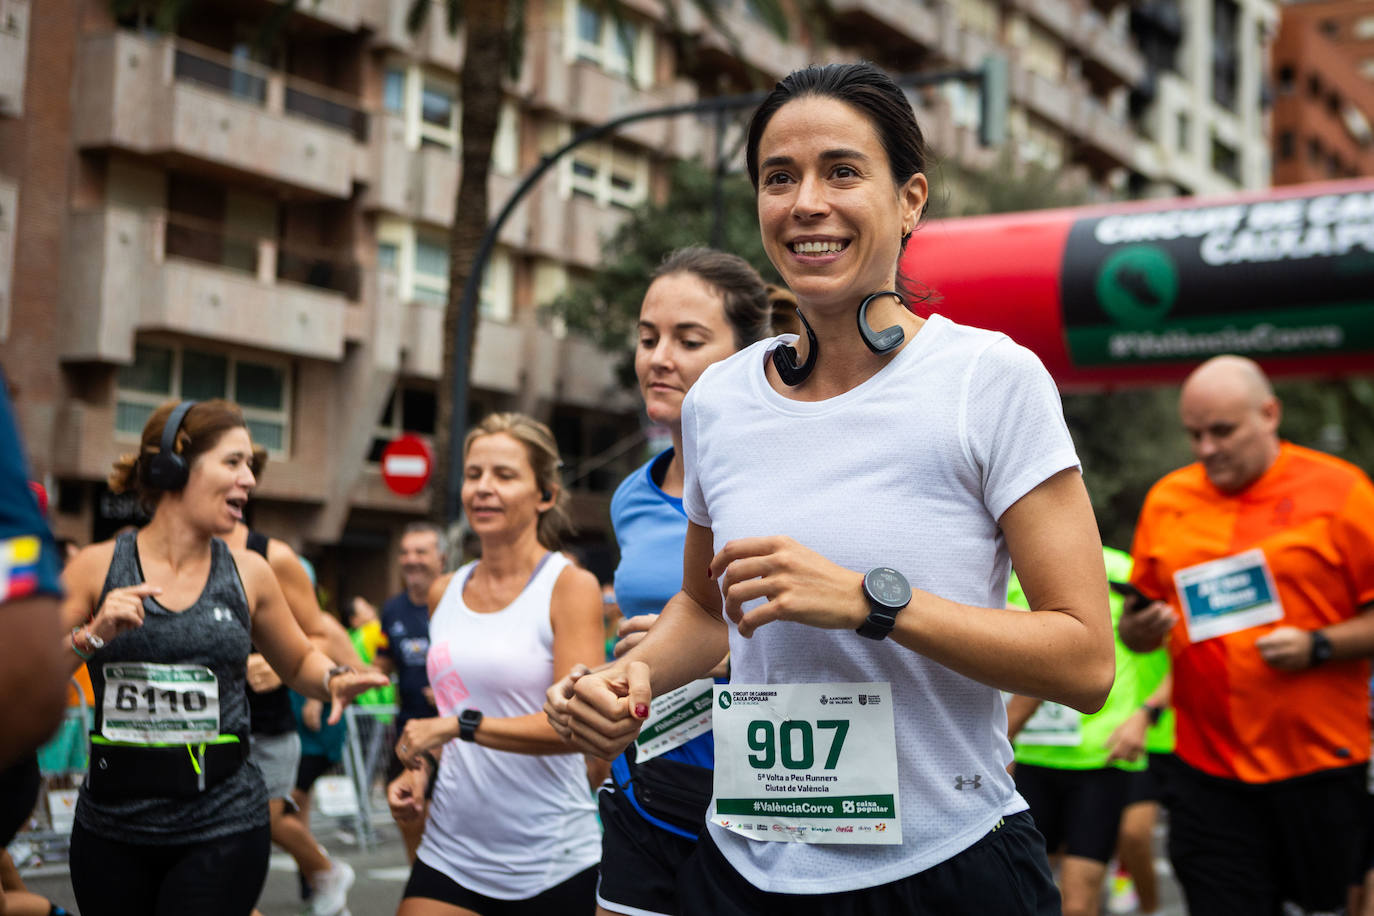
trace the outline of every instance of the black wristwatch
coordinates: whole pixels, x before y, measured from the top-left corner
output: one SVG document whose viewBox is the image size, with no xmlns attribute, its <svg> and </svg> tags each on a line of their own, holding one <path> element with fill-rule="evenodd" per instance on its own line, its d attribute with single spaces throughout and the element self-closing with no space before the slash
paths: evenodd
<svg viewBox="0 0 1374 916">
<path fill-rule="evenodd" d="M 1310 630 L 1311 646 L 1309 661 L 1309 667 L 1315 667 L 1331 659 L 1333 651 L 1332 646 L 1328 638 L 1322 630 Z"/>
<path fill-rule="evenodd" d="M 1142 709 L 1146 712 L 1148 721 L 1151 726 L 1157 725 L 1162 717 L 1166 707 L 1152 704 L 1147 702 L 1142 705 Z"/>
<path fill-rule="evenodd" d="M 880 640 L 886 638 L 895 626 L 897 614 L 910 603 L 912 596 L 910 585 L 901 573 L 889 567 L 877 567 L 870 570 L 863 579 L 863 590 L 871 611 L 866 620 L 856 631 L 860 635 L 869 639 Z"/>
<path fill-rule="evenodd" d="M 465 709 L 458 715 L 459 731 L 459 739 L 474 743 L 476 739 L 476 731 L 483 719 L 483 713 L 475 709 Z"/>
</svg>

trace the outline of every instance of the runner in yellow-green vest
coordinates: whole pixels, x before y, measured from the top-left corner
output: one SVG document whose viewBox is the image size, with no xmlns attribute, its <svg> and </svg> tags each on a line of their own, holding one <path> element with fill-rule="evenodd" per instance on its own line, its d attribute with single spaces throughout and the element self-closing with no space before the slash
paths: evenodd
<svg viewBox="0 0 1374 916">
<path fill-rule="evenodd" d="M 1115 851 L 1121 815 L 1130 798 L 1135 774 L 1146 771 L 1147 730 L 1152 722 L 1159 728 L 1169 728 L 1163 717 L 1167 703 L 1167 683 L 1163 694 L 1156 696 L 1168 667 L 1165 656 L 1162 671 L 1157 659 L 1132 652 L 1116 639 L 1116 680 L 1102 710 L 1089 716 L 1060 705 L 1020 696 L 1012 697 L 1008 707 L 1010 736 L 1015 750 L 1015 782 L 1045 840 L 1050 857 L 1058 857 L 1063 910 L 1066 916 L 1097 916 L 1108 863 Z M 1132 563 L 1130 555 L 1104 546 L 1103 551 L 1109 582 L 1128 583 Z M 1028 607 L 1014 573 L 1009 587 L 1008 606 Z M 1113 590 L 1110 601 L 1114 627 L 1123 612 L 1123 597 Z"/>
</svg>

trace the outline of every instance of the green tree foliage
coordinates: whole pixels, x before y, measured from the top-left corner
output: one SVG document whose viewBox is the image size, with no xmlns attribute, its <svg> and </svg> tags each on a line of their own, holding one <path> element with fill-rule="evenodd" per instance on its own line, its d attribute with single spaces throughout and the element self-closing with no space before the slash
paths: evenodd
<svg viewBox="0 0 1374 916">
<path fill-rule="evenodd" d="M 1104 544 L 1126 550 L 1130 548 L 1139 511 L 1148 490 L 1162 475 L 1191 461 L 1191 455 L 1177 415 L 1178 386 L 1067 394 L 1063 398 L 1065 418 L 1076 445 Z"/>
<path fill-rule="evenodd" d="M 1336 380 L 1286 381 L 1274 384 L 1284 409 L 1280 430 L 1283 437 L 1297 443 L 1324 451 L 1351 462 L 1369 473 L 1374 472 L 1374 376 Z"/>
</svg>

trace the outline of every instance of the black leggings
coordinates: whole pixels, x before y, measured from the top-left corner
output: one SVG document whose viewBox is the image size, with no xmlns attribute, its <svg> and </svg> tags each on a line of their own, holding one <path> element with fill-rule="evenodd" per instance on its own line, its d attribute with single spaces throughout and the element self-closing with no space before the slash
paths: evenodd
<svg viewBox="0 0 1374 916">
<path fill-rule="evenodd" d="M 269 825 L 203 842 L 164 846 L 127 843 L 102 837 L 77 824 L 73 826 L 70 849 L 71 882 L 81 913 L 87 916 L 123 916 L 136 913 L 151 916 L 170 916 L 194 913 L 206 916 L 249 916 L 265 884 L 271 843 Z"/>
</svg>

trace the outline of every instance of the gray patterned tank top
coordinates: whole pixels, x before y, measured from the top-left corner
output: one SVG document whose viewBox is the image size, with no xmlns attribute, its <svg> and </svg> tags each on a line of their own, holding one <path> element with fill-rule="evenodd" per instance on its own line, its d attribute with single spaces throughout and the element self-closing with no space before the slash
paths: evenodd
<svg viewBox="0 0 1374 916">
<path fill-rule="evenodd" d="M 165 609 L 152 597 L 144 598 L 144 625 L 113 638 L 88 664 L 95 696 L 95 735 L 105 730 L 106 691 L 119 672 L 141 663 L 173 664 L 212 671 L 218 684 L 219 732 L 248 740 L 249 718 L 245 695 L 245 665 L 251 648 L 249 603 L 230 549 L 220 539 L 212 539 L 210 571 L 204 589 L 194 604 L 178 613 Z M 158 845 L 200 841 L 241 832 L 269 823 L 266 789 L 257 768 L 245 762 L 233 775 L 194 798 L 138 798 L 113 800 L 93 797 L 83 787 L 75 813 L 76 821 L 96 834 L 125 842 Z M 134 531 L 118 537 L 112 560 L 99 600 L 113 589 L 144 583 Z"/>
</svg>

